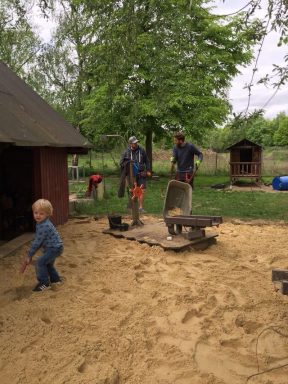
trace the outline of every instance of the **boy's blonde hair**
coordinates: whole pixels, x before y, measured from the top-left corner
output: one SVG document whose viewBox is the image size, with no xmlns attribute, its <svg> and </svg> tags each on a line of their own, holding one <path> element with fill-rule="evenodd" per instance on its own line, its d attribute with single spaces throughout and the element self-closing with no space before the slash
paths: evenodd
<svg viewBox="0 0 288 384">
<path fill-rule="evenodd" d="M 53 208 L 51 202 L 45 199 L 39 199 L 33 203 L 32 208 L 33 211 L 37 209 L 38 209 L 46 213 L 48 217 L 49 216 L 52 216 L 53 212 Z"/>
</svg>

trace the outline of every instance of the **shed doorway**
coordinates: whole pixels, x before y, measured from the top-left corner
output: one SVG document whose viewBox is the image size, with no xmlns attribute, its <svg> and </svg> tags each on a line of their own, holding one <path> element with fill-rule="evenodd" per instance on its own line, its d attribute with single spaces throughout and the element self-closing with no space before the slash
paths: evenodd
<svg viewBox="0 0 288 384">
<path fill-rule="evenodd" d="M 33 230 L 33 222 L 31 205 L 33 201 L 33 187 L 34 183 L 33 170 L 33 153 L 32 149 L 25 147 L 18 147 L 1 145 L 0 150 L 0 242 L 3 243 L 9 241 L 22 234 Z"/>
<path fill-rule="evenodd" d="M 242 148 L 244 149 L 240 149 L 240 163 L 242 163 L 241 166 L 241 174 L 251 174 L 251 170 L 252 154 L 252 148 Z"/>
<path fill-rule="evenodd" d="M 252 162 L 252 148 L 244 148 L 246 149 L 241 149 L 240 152 L 240 162 Z"/>
</svg>

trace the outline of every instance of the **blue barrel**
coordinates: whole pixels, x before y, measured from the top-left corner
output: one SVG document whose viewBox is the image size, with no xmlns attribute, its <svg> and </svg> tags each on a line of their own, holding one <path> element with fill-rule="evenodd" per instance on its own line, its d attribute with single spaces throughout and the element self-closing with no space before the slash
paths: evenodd
<svg viewBox="0 0 288 384">
<path fill-rule="evenodd" d="M 278 176 L 274 178 L 272 182 L 272 186 L 274 190 L 278 190 L 282 191 L 284 190 L 288 190 L 288 176 Z"/>
</svg>

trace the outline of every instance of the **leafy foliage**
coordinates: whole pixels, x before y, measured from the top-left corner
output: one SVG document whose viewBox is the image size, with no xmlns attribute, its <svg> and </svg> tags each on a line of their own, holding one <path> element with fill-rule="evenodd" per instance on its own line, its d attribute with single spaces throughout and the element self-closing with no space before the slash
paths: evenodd
<svg viewBox="0 0 288 384">
<path fill-rule="evenodd" d="M 40 41 L 36 36 L 31 27 L 29 21 L 26 16 L 26 9 L 16 0 L 1 0 L 0 7 L 0 59 L 16 73 L 25 78 L 27 73 L 35 59 L 37 51 L 40 49 Z"/>
<path fill-rule="evenodd" d="M 288 146 L 288 117 L 284 113 L 280 113 L 273 119 L 265 119 L 261 114 L 255 113 L 245 117 L 237 116 L 230 121 L 222 128 L 218 128 L 213 131 L 210 136 L 206 138 L 206 142 L 207 146 L 219 152 L 223 151 L 229 146 L 245 138 L 265 147 L 282 146 Z"/>
<path fill-rule="evenodd" d="M 225 26 L 210 17 L 208 10 L 203 7 L 203 1 L 194 2 L 169 0 L 164 1 L 133 0 L 120 2 L 106 1 L 102 7 L 85 0 L 87 10 L 101 13 L 101 27 L 99 32 L 99 20 L 95 18 L 94 34 L 97 26 L 97 38 L 86 48 L 94 65 L 90 69 L 89 85 L 92 91 L 85 97 L 82 125 L 82 130 L 90 135 L 100 131 L 122 132 L 126 137 L 133 133 L 146 136 L 146 148 L 151 146 L 153 136 L 157 139 L 177 130 L 185 130 L 190 136 L 199 141 L 217 124 L 222 123 L 230 109 L 226 93 L 232 79 L 238 73 L 237 64 L 247 64 L 251 58 L 250 46 L 258 39 L 254 24 L 242 30 L 239 18 L 232 20 Z"/>
<path fill-rule="evenodd" d="M 39 71 L 34 77 L 39 92 L 59 110 L 93 142 L 97 145 L 101 133 L 121 133 L 126 139 L 133 133 L 146 138 L 146 149 L 149 157 L 152 158 L 152 140 L 159 140 L 177 130 L 185 130 L 190 137 L 199 142 L 218 124 L 222 124 L 231 108 L 227 99 L 227 90 L 233 77 L 238 73 L 237 65 L 250 63 L 251 57 L 251 47 L 258 39 L 258 24 L 246 22 L 242 29 L 243 16 L 236 17 L 224 25 L 209 14 L 209 9 L 205 8 L 205 1 L 169 0 L 126 0 L 119 2 L 110 0 L 96 1 L 61 0 L 61 2 L 53 1 L 40 1 L 39 4 L 44 12 L 49 13 L 50 6 L 59 23 L 51 44 L 44 47 L 39 58 Z"/>
<path fill-rule="evenodd" d="M 184 130 L 188 138 L 200 144 L 217 149 L 223 148 L 244 137 L 264 145 L 287 145 L 287 124 L 285 115 L 270 121 L 263 118 L 262 110 L 247 116 L 236 116 L 220 129 L 231 109 L 226 95 L 232 79 L 238 72 L 238 66 L 248 64 L 252 58 L 251 48 L 272 30 L 279 30 L 281 34 L 280 44 L 287 44 L 287 2 L 268 0 L 267 15 L 263 20 L 255 20 L 255 9 L 266 6 L 263 0 L 253 0 L 248 2 L 244 12 L 226 17 L 212 15 L 206 0 L 125 0 L 121 1 L 103 0 L 26 0 L 2 0 L 0 7 L 0 52 L 2 60 L 23 77 L 51 104 L 60 111 L 96 145 L 102 143 L 103 134 L 120 134 L 125 141 L 132 133 L 146 139 L 147 154 L 152 158 L 152 141 L 167 144 L 167 139 L 176 130 Z M 29 5 L 37 3 L 46 17 L 53 17 L 58 25 L 50 43 L 41 46 L 28 21 Z M 276 88 L 285 83 L 287 74 L 286 69 L 275 66 L 275 74 L 280 75 L 280 82 L 273 82 Z M 268 75 L 262 82 L 270 80 Z"/>
</svg>

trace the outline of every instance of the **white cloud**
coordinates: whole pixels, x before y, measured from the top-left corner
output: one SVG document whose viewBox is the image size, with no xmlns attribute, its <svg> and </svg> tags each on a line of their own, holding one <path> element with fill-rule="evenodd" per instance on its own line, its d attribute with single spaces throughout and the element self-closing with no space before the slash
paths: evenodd
<svg viewBox="0 0 288 384">
<path fill-rule="evenodd" d="M 262 108 L 273 95 L 275 90 L 271 85 L 268 89 L 265 85 L 257 85 L 257 81 L 266 74 L 273 75 L 273 64 L 280 65 L 285 65 L 284 57 L 287 52 L 287 47 L 277 47 L 279 35 L 275 32 L 269 34 L 266 38 L 258 61 L 257 70 L 254 77 L 250 102 L 249 113 L 258 108 Z M 255 61 L 248 67 L 239 67 L 241 73 L 234 79 L 229 95 L 230 101 L 233 107 L 235 113 L 245 112 L 248 104 L 248 89 L 244 89 L 245 85 L 250 84 L 252 77 Z M 271 100 L 265 108 L 265 117 L 270 118 L 274 117 L 280 112 L 285 112 L 288 116 L 288 91 L 287 87 L 283 87 Z M 250 1 L 246 0 L 224 0 L 216 0 L 211 2 L 215 7 L 212 13 L 219 14 L 227 14 L 235 12 L 245 6 Z M 267 5 L 267 0 L 262 0 L 263 9 L 257 11 L 257 16 L 262 18 L 265 14 L 265 5 Z M 255 47 L 254 56 L 257 57 L 259 47 Z"/>
<path fill-rule="evenodd" d="M 38 6 L 34 5 L 31 10 L 32 16 L 32 20 L 34 27 L 39 35 L 43 42 L 47 43 L 50 41 L 52 34 L 53 31 L 56 26 L 56 24 L 51 17 L 51 15 L 49 18 L 45 17 L 41 11 Z"/>
</svg>

